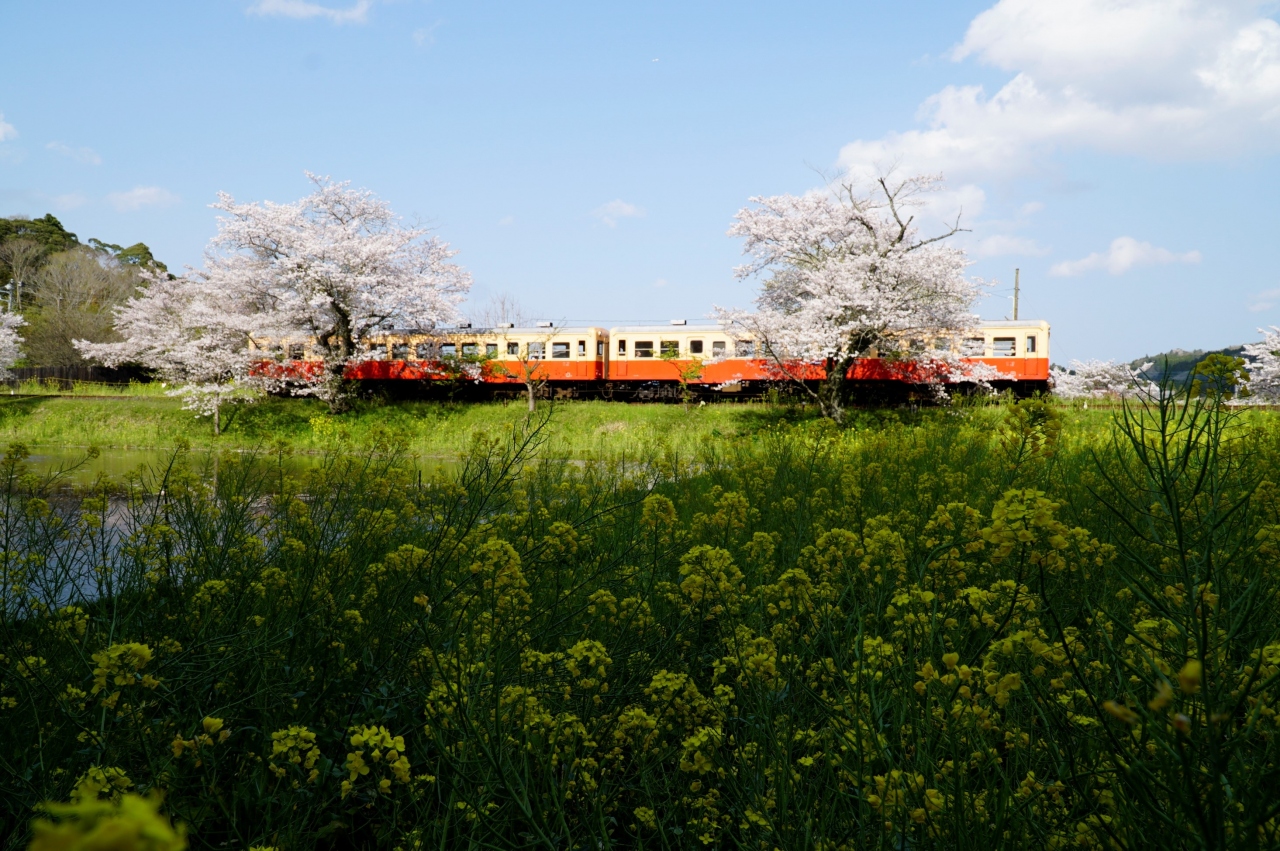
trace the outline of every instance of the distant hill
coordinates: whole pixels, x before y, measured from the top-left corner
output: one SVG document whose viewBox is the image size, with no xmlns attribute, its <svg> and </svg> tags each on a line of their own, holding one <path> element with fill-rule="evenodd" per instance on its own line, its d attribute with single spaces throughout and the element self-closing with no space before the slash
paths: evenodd
<svg viewBox="0 0 1280 851">
<path fill-rule="evenodd" d="M 1137 369 L 1150 362 L 1154 365 L 1144 373 L 1149 380 L 1160 382 L 1167 378 L 1177 385 L 1190 380 L 1191 373 L 1195 366 L 1211 354 L 1221 354 L 1233 357 L 1243 357 L 1243 344 L 1242 344 L 1209 351 L 1198 349 L 1190 351 L 1178 348 L 1154 355 L 1146 355 L 1129 363 L 1131 367 Z"/>
</svg>

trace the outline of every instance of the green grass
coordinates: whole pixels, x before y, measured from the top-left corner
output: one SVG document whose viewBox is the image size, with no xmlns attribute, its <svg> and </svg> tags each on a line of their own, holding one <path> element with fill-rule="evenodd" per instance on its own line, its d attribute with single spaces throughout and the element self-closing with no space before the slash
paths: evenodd
<svg viewBox="0 0 1280 851">
<path fill-rule="evenodd" d="M 452 457 L 465 450 L 477 435 L 497 435 L 526 422 L 527 414 L 523 404 L 422 402 L 363 403 L 347 414 L 332 416 L 322 402 L 306 399 L 270 399 L 224 412 L 224 433 L 215 439 L 210 421 L 182 410 L 180 401 L 152 393 L 140 393 L 110 398 L 22 397 L 0 398 L 0 441 L 39 447 L 98 447 L 104 449 L 168 449 L 181 445 L 202 449 L 253 449 L 280 443 L 295 451 L 321 451 L 338 447 L 358 448 L 392 437 L 411 453 L 429 457 Z M 681 405 L 640 405 L 594 401 L 541 402 L 539 411 L 553 410 L 547 451 L 558 456 L 580 458 L 597 453 L 643 455 L 669 450 L 691 452 L 706 441 L 755 436 L 784 423 L 808 423 L 816 420 L 813 408 L 759 403 L 706 405 L 686 411 Z M 863 413 L 863 426 L 899 419 L 898 413 Z"/>
</svg>

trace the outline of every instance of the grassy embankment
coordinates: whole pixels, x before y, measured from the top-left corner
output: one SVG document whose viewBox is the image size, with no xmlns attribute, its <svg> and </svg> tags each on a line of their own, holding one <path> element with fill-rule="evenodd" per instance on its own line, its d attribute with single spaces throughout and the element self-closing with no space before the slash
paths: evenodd
<svg viewBox="0 0 1280 851">
<path fill-rule="evenodd" d="M 1112 436 L 1092 416 L 1024 403 L 1007 409 L 937 410 L 838 433 L 815 421 L 618 462 L 537 463 L 547 449 L 510 441 L 476 445 L 463 469 L 422 482 L 385 453 L 333 459 L 295 479 L 278 475 L 264 458 L 225 459 L 216 481 L 179 471 L 167 481 L 135 482 L 129 500 L 50 498 L 12 456 L 0 465 L 0 748 L 0 846 L 21 848 L 31 806 L 76 797 L 80 814 L 130 794 L 163 791 L 165 813 L 189 827 L 195 848 L 722 848 L 835 849 L 1274 848 L 1280 841 L 1280 609 L 1280 431 L 1271 417 L 1171 406 L 1134 415 Z"/>
<path fill-rule="evenodd" d="M 298 452 L 320 452 L 342 447 L 355 449 L 392 437 L 412 454 L 427 458 L 452 458 L 466 450 L 475 436 L 501 433 L 526 421 L 524 404 L 416 402 L 362 403 L 349 413 L 332 417 L 323 403 L 308 399 L 269 399 L 253 405 L 228 409 L 224 414 L 224 433 L 215 439 L 209 418 L 196 418 L 155 384 L 112 389 L 101 385 L 78 386 L 64 396 L 48 395 L 48 388 L 33 384 L 18 392 L 40 391 L 45 395 L 0 397 L 0 446 L 19 442 L 33 448 L 169 449 L 183 444 L 195 449 L 259 449 L 279 444 Z M 814 408 L 760 403 L 724 403 L 691 408 L 668 404 L 639 405 L 596 401 L 540 402 L 540 408 L 554 408 L 546 452 L 557 457 L 583 458 L 598 453 L 646 456 L 663 451 L 692 452 L 708 439 L 752 437 L 780 424 L 814 422 Z M 854 426 L 874 427 L 885 421 L 949 415 L 945 409 L 919 413 L 870 411 L 853 414 Z M 1097 412 L 1072 419 L 1077 423 L 1106 421 L 1108 414 Z M 979 416 L 980 406 L 965 409 Z"/>
</svg>

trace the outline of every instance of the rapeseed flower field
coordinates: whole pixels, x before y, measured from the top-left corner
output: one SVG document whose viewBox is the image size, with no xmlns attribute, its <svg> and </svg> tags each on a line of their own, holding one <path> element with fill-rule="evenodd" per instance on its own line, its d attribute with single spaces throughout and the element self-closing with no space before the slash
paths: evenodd
<svg viewBox="0 0 1280 851">
<path fill-rule="evenodd" d="M 62 494 L 24 467 L 22 447 L 10 448 L 0 469 L 0 830 L 7 848 L 266 849 L 707 849 L 1271 848 L 1280 844 L 1280 426 L 1186 395 L 1122 410 L 1109 430 L 1077 430 L 1068 412 L 1034 399 L 980 416 L 963 408 L 873 428 L 781 427 L 749 441 L 708 441 L 699 453 L 561 463 L 539 456 L 539 426 L 476 443 L 457 473 L 422 481 L 387 446 L 360 456 L 335 454 L 306 475 L 288 475 L 272 456 L 221 459 L 215 477 L 176 463 L 112 490 Z"/>
</svg>

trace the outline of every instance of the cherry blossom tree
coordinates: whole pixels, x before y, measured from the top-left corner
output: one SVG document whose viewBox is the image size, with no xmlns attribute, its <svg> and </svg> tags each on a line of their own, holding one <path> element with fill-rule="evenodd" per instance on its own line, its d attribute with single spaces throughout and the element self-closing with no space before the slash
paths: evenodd
<svg viewBox="0 0 1280 851">
<path fill-rule="evenodd" d="M 308 340 L 324 363 L 317 382 L 304 389 L 326 399 L 336 412 L 345 408 L 349 389 L 343 377 L 346 366 L 366 353 L 372 337 L 396 328 L 430 329 L 458 320 L 458 306 L 471 286 L 470 274 L 449 260 L 457 253 L 425 228 L 403 226 L 387 204 L 366 191 L 308 173 L 316 188 L 311 195 L 293 204 L 239 203 L 223 192 L 213 207 L 224 212 L 206 258 L 205 283 L 237 302 L 237 311 L 253 315 L 253 340 Z"/>
<path fill-rule="evenodd" d="M 1249 362 L 1247 367 L 1250 377 L 1249 386 L 1253 397 L 1257 402 L 1274 403 L 1280 400 L 1280 327 L 1273 326 L 1269 329 L 1258 329 L 1264 336 L 1263 341 L 1244 345 L 1244 354 Z"/>
<path fill-rule="evenodd" d="M 964 377 L 965 367 L 948 345 L 936 346 L 935 341 L 973 327 L 979 319 L 970 311 L 984 284 L 963 274 L 968 262 L 962 250 L 940 244 L 961 230 L 959 220 L 936 235 L 923 237 L 913 217 L 927 193 L 941 187 L 941 177 L 919 175 L 898 180 L 891 174 L 879 176 L 869 188 L 848 182 L 823 193 L 751 198 L 754 206 L 740 209 L 728 235 L 745 238 L 744 252 L 751 260 L 734 271 L 740 279 L 761 278 L 755 313 L 718 309 L 719 317 L 761 343 L 781 376 L 795 381 L 819 403 L 823 414 L 837 421 L 842 420 L 848 370 L 874 351 L 879 357 L 922 368 L 904 371 L 923 378 Z M 814 388 L 806 378 L 817 363 L 825 369 L 825 378 Z"/>
<path fill-rule="evenodd" d="M 16 330 L 27 323 L 21 315 L 14 313 L 2 313 L 0 317 L 0 378 L 8 378 L 11 374 L 9 370 L 18 361 L 22 354 L 20 349 L 23 339 Z"/>
<path fill-rule="evenodd" d="M 1051 373 L 1054 395 L 1069 399 L 1080 399 L 1127 398 L 1142 394 L 1158 393 L 1158 388 L 1145 377 L 1145 372 L 1154 365 L 1149 363 L 1135 369 L 1126 364 L 1095 359 L 1086 361 L 1073 360 L 1067 370 L 1057 366 Z"/>
<path fill-rule="evenodd" d="M 221 432 L 221 411 L 224 405 L 254 401 L 263 395 L 265 376 L 254 376 L 262 354 L 251 350 L 250 341 L 258 315 L 243 310 L 243 305 L 213 284 L 208 277 L 196 272 L 177 279 L 157 270 L 144 273 L 144 283 L 135 296 L 115 310 L 115 328 L 124 340 L 113 343 L 74 342 L 81 354 L 111 367 L 133 362 L 154 370 L 167 382 L 177 386 L 169 394 L 186 399 L 184 407 L 200 416 L 212 416 L 215 436 Z"/>
</svg>

